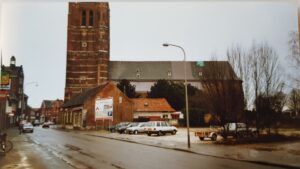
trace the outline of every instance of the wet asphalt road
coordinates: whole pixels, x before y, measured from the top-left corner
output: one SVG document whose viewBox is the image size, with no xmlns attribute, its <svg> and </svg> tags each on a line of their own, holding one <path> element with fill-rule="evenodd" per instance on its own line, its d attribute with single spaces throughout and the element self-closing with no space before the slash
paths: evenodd
<svg viewBox="0 0 300 169">
<path fill-rule="evenodd" d="M 0 168 L 7 169 L 62 169 L 78 168 L 79 169 L 166 169 L 204 169 L 208 168 L 219 169 L 239 169 L 241 168 L 246 169 L 275 168 L 275 167 L 219 158 L 212 157 L 194 154 L 186 152 L 160 148 L 132 143 L 114 140 L 86 135 L 76 131 L 68 132 L 52 129 L 44 129 L 37 126 L 33 134 L 30 133 L 14 137 L 12 140 L 14 144 L 14 149 L 5 156 L 0 156 Z"/>
</svg>

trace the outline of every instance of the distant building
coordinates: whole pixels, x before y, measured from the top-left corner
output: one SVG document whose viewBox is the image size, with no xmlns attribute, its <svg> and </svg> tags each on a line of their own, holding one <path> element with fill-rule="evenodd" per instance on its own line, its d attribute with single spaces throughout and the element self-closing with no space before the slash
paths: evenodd
<svg viewBox="0 0 300 169">
<path fill-rule="evenodd" d="M 133 113 L 133 120 L 136 121 L 167 121 L 174 125 L 178 125 L 178 121 L 179 117 L 178 112 L 172 108 L 165 98 L 133 98 L 135 99 L 130 99 L 132 100 L 134 104 Z"/>
<path fill-rule="evenodd" d="M 42 122 L 51 121 L 55 123 L 56 123 L 60 120 L 59 117 L 60 113 L 62 110 L 63 102 L 64 104 L 63 100 L 55 99 L 57 100 L 43 100 L 42 105 L 41 103 L 40 114 L 40 121 Z"/>
<path fill-rule="evenodd" d="M 27 98 L 25 94 L 23 93 L 24 89 L 24 77 L 22 64 L 21 66 L 16 66 L 16 59 L 13 55 L 10 60 L 10 66 L 1 65 L 1 80 L 0 91 L 1 109 L 2 112 L 0 112 L 1 116 L 0 117 L 1 127 L 5 128 L 13 126 L 20 120 L 25 118 L 25 109 L 27 105 L 26 102 Z"/>
</svg>

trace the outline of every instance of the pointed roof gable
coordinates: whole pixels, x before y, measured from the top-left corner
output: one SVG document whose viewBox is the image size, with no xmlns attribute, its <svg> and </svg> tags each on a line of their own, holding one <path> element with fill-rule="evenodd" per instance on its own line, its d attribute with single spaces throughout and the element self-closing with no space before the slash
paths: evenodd
<svg viewBox="0 0 300 169">
<path fill-rule="evenodd" d="M 63 105 L 63 107 L 71 107 L 81 105 L 83 104 L 85 100 L 86 100 L 90 97 L 96 94 L 107 85 L 110 83 L 108 82 L 106 83 L 104 83 L 98 86 L 85 91 L 85 92 L 82 93 L 72 98 Z"/>
</svg>

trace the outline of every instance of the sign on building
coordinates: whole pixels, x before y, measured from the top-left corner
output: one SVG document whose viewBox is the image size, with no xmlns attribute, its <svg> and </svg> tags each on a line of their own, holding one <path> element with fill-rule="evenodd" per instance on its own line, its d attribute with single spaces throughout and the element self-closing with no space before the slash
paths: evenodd
<svg viewBox="0 0 300 169">
<path fill-rule="evenodd" d="M 0 90 L 10 90 L 10 82 L 9 73 L 5 72 L 7 71 L 2 70 L 0 73 L 1 82 L 0 85 Z"/>
<path fill-rule="evenodd" d="M 106 98 L 104 99 L 96 99 L 95 104 L 95 117 L 96 121 L 98 119 L 112 119 L 113 117 L 113 98 Z"/>
<path fill-rule="evenodd" d="M 6 100 L 8 96 L 9 92 L 8 94 L 8 91 L 1 90 L 3 91 L 1 91 L 0 89 L 0 100 Z"/>
</svg>

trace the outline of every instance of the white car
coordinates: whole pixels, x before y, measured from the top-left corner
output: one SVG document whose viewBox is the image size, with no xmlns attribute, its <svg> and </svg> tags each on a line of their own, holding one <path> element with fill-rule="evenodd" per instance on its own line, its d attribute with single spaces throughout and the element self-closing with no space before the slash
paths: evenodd
<svg viewBox="0 0 300 169">
<path fill-rule="evenodd" d="M 135 134 L 142 133 L 146 130 L 143 129 L 145 129 L 145 125 L 148 123 L 138 123 L 137 125 L 130 127 L 126 129 L 126 133 L 131 134 Z"/>
<path fill-rule="evenodd" d="M 33 133 L 34 129 L 32 124 L 30 123 L 25 123 L 22 128 L 22 132 L 25 133 L 25 132 L 29 132 Z"/>
<path fill-rule="evenodd" d="M 149 121 L 145 127 L 145 131 L 149 137 L 150 136 L 153 134 L 157 134 L 158 136 L 161 135 L 165 135 L 167 133 L 172 133 L 170 134 L 175 135 L 177 131 L 177 128 L 173 126 L 170 126 L 168 122 L 164 121 L 151 121 L 150 123 Z"/>
</svg>

